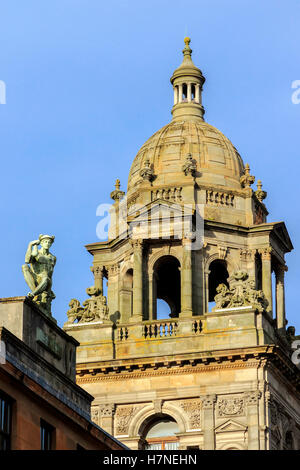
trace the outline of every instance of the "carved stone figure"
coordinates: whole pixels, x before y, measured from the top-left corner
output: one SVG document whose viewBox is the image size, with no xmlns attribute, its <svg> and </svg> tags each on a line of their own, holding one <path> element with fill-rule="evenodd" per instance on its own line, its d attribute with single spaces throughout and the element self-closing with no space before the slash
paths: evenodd
<svg viewBox="0 0 300 470">
<path fill-rule="evenodd" d="M 80 303 L 77 299 L 72 299 L 69 304 L 70 308 L 67 312 L 68 320 L 64 325 L 69 325 L 76 322 L 79 323 L 101 321 L 108 321 L 108 311 L 107 300 L 105 296 L 103 296 L 100 289 L 94 286 L 85 289 L 90 298 L 84 301 L 81 308 Z"/>
<path fill-rule="evenodd" d="M 76 320 L 80 321 L 81 317 L 82 317 L 83 307 L 80 306 L 80 302 L 76 299 L 71 299 L 70 303 L 69 304 L 70 309 L 67 311 L 68 321 L 67 320 L 66 324 L 71 324 L 75 322 Z"/>
<path fill-rule="evenodd" d="M 144 166 L 140 171 L 140 175 L 142 178 L 151 182 L 155 179 L 155 176 L 152 167 L 151 169 L 150 161 L 147 159 L 144 164 Z"/>
<path fill-rule="evenodd" d="M 192 153 L 188 153 L 184 164 L 182 167 L 182 169 L 184 173 L 186 176 L 190 174 L 190 175 L 194 177 L 196 173 L 196 164 L 192 157 Z"/>
<path fill-rule="evenodd" d="M 55 296 L 52 290 L 52 277 L 54 268 L 56 261 L 56 257 L 49 252 L 49 250 L 54 241 L 55 237 L 53 236 L 41 234 L 38 240 L 31 241 L 28 246 L 25 257 L 25 263 L 22 267 L 23 274 L 26 282 L 31 290 L 27 297 L 33 300 L 46 315 L 51 316 L 51 303 Z M 40 249 L 37 248 L 41 245 Z"/>
<path fill-rule="evenodd" d="M 245 188 L 250 188 L 253 183 L 254 183 L 255 179 L 255 177 L 251 175 L 250 174 L 250 167 L 248 163 L 245 166 L 244 175 L 241 176 L 240 181 L 242 187 Z"/>
<path fill-rule="evenodd" d="M 227 286 L 223 283 L 216 287 L 217 294 L 214 299 L 216 303 L 216 307 L 215 308 L 219 309 L 227 307 L 228 303 L 229 304 L 231 297 L 231 293 Z"/>
<path fill-rule="evenodd" d="M 229 289 L 225 284 L 221 284 L 216 288 L 217 294 L 215 298 L 216 305 L 213 310 L 225 308 L 230 308 L 246 306 L 251 306 L 260 311 L 265 311 L 268 305 L 268 301 L 265 296 L 262 290 L 256 290 L 254 280 L 248 280 L 248 273 L 244 271 L 236 271 L 229 280 Z"/>
</svg>

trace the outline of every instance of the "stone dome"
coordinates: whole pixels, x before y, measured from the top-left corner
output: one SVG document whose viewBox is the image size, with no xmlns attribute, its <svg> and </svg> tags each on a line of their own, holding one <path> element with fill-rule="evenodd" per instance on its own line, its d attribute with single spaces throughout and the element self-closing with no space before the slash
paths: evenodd
<svg viewBox="0 0 300 470">
<path fill-rule="evenodd" d="M 204 184 L 229 187 L 233 189 L 241 189 L 240 178 L 244 171 L 244 164 L 239 154 L 231 142 L 216 128 L 200 119 L 189 119 L 188 117 L 183 120 L 173 120 L 148 139 L 138 152 L 131 166 L 128 181 L 128 192 L 133 193 L 143 181 L 140 172 L 148 162 L 154 175 L 153 186 L 170 185 L 180 182 L 184 182 L 186 178 L 182 170 L 186 157 L 190 153 L 196 165 L 196 180 L 199 185 Z"/>
<path fill-rule="evenodd" d="M 204 109 L 202 105 L 202 89 L 205 79 L 200 69 L 195 66 L 191 57 L 190 38 L 186 37 L 183 52 L 183 62 L 174 72 L 170 80 L 174 91 L 174 104 L 172 110 L 173 120 L 157 132 L 142 146 L 134 160 L 129 174 L 128 185 L 128 194 L 136 191 L 141 183 L 146 180 L 151 181 L 153 186 L 175 185 L 187 182 L 187 178 L 183 170 L 183 165 L 192 165 L 193 169 L 192 173 L 199 185 L 222 186 L 234 189 L 241 189 L 240 178 L 244 171 L 244 165 L 242 159 L 233 145 L 219 130 L 204 121 Z"/>
</svg>

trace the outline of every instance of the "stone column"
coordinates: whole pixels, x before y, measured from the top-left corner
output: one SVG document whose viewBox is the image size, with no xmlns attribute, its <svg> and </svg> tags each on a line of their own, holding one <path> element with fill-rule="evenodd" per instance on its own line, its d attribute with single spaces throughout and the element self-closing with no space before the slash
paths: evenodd
<svg viewBox="0 0 300 470">
<path fill-rule="evenodd" d="M 280 333 L 284 333 L 286 324 L 285 311 L 285 298 L 284 279 L 284 275 L 288 268 L 284 265 L 278 265 L 276 272 L 276 318 L 277 328 Z"/>
<path fill-rule="evenodd" d="M 143 258 L 142 254 L 143 250 L 143 241 L 140 239 L 132 239 L 131 242 L 134 252 L 133 280 L 133 315 L 130 320 L 133 322 L 137 322 L 142 321 L 143 317 Z"/>
<path fill-rule="evenodd" d="M 177 86 L 174 86 L 174 104 L 175 106 L 178 102 L 178 90 Z"/>
<path fill-rule="evenodd" d="M 195 101 L 200 104 L 200 84 L 196 84 L 195 87 Z"/>
<path fill-rule="evenodd" d="M 182 238 L 182 255 L 181 278 L 181 312 L 179 316 L 182 317 L 192 316 L 192 251 L 191 246 L 192 242 L 190 237 Z"/>
<path fill-rule="evenodd" d="M 190 102 L 192 101 L 191 84 L 191 83 L 188 83 L 187 86 L 187 101 Z"/>
<path fill-rule="evenodd" d="M 178 101 L 180 104 L 182 101 L 183 90 L 183 86 L 181 83 L 178 87 L 179 92 Z"/>
<path fill-rule="evenodd" d="M 113 435 L 114 431 L 113 420 L 115 408 L 115 404 L 106 404 L 101 406 L 100 406 L 101 426 L 104 430 Z"/>
<path fill-rule="evenodd" d="M 203 438 L 204 436 L 204 450 L 215 450 L 215 405 L 217 398 L 215 394 L 211 394 L 213 395 L 208 395 L 204 397 L 201 397 L 202 402 L 203 416 L 203 425 L 202 425 L 204 433 Z"/>
<path fill-rule="evenodd" d="M 245 401 L 247 408 L 248 433 L 248 450 L 260 450 L 260 445 L 259 414 L 259 409 L 258 405 L 261 395 L 260 391 L 256 390 L 251 392 L 245 392 L 244 397 L 245 395 Z"/>
<path fill-rule="evenodd" d="M 94 279 L 95 281 L 94 283 L 95 287 L 99 288 L 101 292 L 102 296 L 103 294 L 103 266 L 92 266 L 91 269 L 94 275 Z"/>
<path fill-rule="evenodd" d="M 272 313 L 273 309 L 272 304 L 272 277 L 271 258 L 272 250 L 271 246 L 266 248 L 258 250 L 261 255 L 262 261 L 262 289 L 269 303 L 267 311 L 272 318 Z"/>
</svg>

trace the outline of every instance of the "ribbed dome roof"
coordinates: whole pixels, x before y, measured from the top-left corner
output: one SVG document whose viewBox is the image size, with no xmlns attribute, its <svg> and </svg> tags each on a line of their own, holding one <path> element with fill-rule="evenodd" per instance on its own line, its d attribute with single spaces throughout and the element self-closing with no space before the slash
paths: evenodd
<svg viewBox="0 0 300 470">
<path fill-rule="evenodd" d="M 192 157 L 196 164 L 196 176 L 198 184 L 220 185 L 232 188 L 241 189 L 240 178 L 244 171 L 244 164 L 239 154 L 231 142 L 216 128 L 200 119 L 186 119 L 181 121 L 174 120 L 162 128 L 146 141 L 137 154 L 131 167 L 128 180 L 128 192 L 134 192 L 143 181 L 140 171 L 145 167 L 145 163 L 148 159 L 155 176 L 152 186 L 173 184 L 186 179 L 182 169 L 188 153 L 192 153 Z"/>
</svg>

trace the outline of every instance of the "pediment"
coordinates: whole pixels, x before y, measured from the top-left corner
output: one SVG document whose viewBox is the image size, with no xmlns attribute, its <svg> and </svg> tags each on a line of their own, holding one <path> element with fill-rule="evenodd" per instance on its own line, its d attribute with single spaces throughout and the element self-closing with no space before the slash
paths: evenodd
<svg viewBox="0 0 300 470">
<path fill-rule="evenodd" d="M 239 431 L 246 432 L 248 427 L 241 424 L 231 419 L 223 423 L 216 428 L 215 427 L 215 432 L 219 433 L 222 432 L 234 432 Z"/>
<path fill-rule="evenodd" d="M 139 208 L 137 212 L 128 217 L 128 219 L 133 221 L 137 219 L 140 221 L 145 220 L 149 220 L 149 217 L 159 218 L 169 216 L 173 218 L 184 215 L 188 216 L 192 216 L 194 212 L 192 205 L 185 205 L 178 203 L 174 203 L 160 199 L 156 199 L 155 201 L 151 201 L 143 207 Z"/>
</svg>

